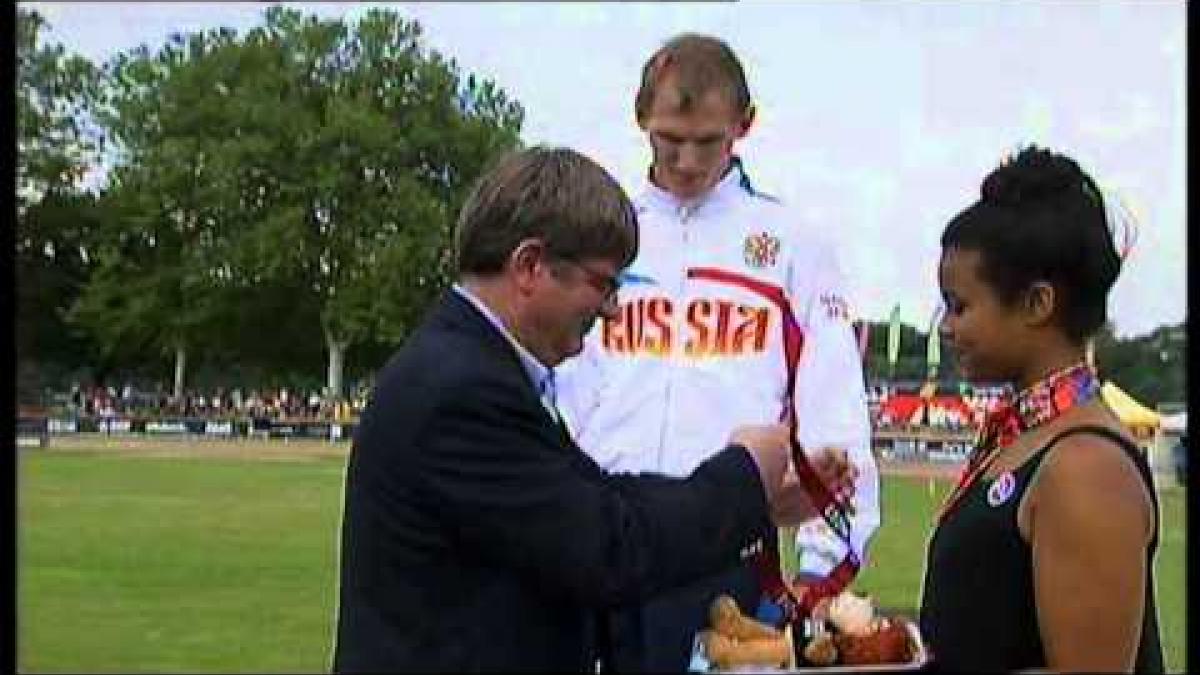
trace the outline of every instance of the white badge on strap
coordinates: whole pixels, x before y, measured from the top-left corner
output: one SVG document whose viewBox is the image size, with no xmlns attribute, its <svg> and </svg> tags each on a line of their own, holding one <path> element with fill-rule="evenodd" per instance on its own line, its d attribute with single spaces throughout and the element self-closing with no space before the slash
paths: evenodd
<svg viewBox="0 0 1200 675">
<path fill-rule="evenodd" d="M 1015 490 L 1016 484 L 1015 478 L 1011 472 L 1006 471 L 994 480 L 988 490 L 987 496 L 989 504 L 994 507 L 1004 504 L 1011 497 Z"/>
</svg>

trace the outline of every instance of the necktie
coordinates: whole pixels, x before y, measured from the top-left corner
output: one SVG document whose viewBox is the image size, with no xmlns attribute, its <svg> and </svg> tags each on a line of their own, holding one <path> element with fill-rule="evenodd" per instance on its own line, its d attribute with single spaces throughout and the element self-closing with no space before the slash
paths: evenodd
<svg viewBox="0 0 1200 675">
<path fill-rule="evenodd" d="M 554 381 L 554 370 L 549 370 L 541 383 L 540 399 L 542 404 L 556 424 L 563 426 L 562 417 L 556 406 L 556 391 Z"/>
</svg>

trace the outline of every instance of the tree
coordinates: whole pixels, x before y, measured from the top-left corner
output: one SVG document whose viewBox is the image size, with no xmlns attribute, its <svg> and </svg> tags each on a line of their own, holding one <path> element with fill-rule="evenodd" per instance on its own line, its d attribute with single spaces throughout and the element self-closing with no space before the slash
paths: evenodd
<svg viewBox="0 0 1200 675">
<path fill-rule="evenodd" d="M 1186 324 L 1160 326 L 1148 334 L 1123 339 L 1116 336 L 1112 324 L 1108 323 L 1095 336 L 1095 362 L 1102 381 L 1113 381 L 1135 398 L 1152 407 L 1157 404 L 1184 401 L 1186 397 Z M 925 376 L 925 351 L 928 335 L 911 326 L 901 324 L 901 347 L 894 379 L 914 386 Z M 870 337 L 865 369 L 868 380 L 887 379 L 886 336 L 888 327 L 885 322 L 868 322 Z M 961 379 L 954 365 L 954 349 L 942 339 L 943 360 L 939 370 L 939 381 L 943 387 L 953 391 Z"/>
<path fill-rule="evenodd" d="M 146 46 L 119 56 L 106 66 L 110 92 L 101 118 L 119 154 L 107 196 L 114 214 L 95 236 L 96 268 L 72 316 L 93 331 L 109 353 L 131 344 L 175 354 L 177 394 L 181 393 L 185 360 L 202 344 L 230 355 L 262 355 L 262 332 L 232 329 L 267 322 L 294 343 L 306 323 L 327 352 L 327 391 L 340 396 L 345 354 L 352 344 L 371 346 L 402 337 L 448 277 L 448 253 L 455 215 L 471 182 L 496 155 L 518 144 L 523 110 L 491 81 L 461 74 L 455 62 L 423 47 L 420 26 L 388 11 L 371 10 L 355 25 L 320 19 L 276 6 L 266 10 L 264 23 L 240 38 L 229 28 L 173 37 L 154 54 Z"/>
<path fill-rule="evenodd" d="M 922 381 L 926 376 L 926 346 L 927 334 L 908 324 L 900 323 L 900 347 L 892 379 L 899 381 Z M 869 379 L 879 378 L 888 379 L 890 371 L 887 355 L 887 338 L 889 327 L 887 322 L 868 322 L 868 348 L 864 364 L 864 369 Z M 944 360 L 939 372 L 946 373 L 951 365 Z M 943 340 L 943 354 L 947 353 Z"/>
<path fill-rule="evenodd" d="M 1186 399 L 1186 323 L 1175 326 L 1162 326 L 1145 335 L 1122 339 L 1116 337 L 1110 323 L 1097 334 L 1095 346 L 1095 361 L 1102 380 L 1114 382 L 1135 398 L 1152 407 L 1160 403 L 1181 402 Z"/>
<path fill-rule="evenodd" d="M 235 127 L 262 142 L 241 148 L 242 206 L 258 215 L 240 238 L 241 268 L 296 289 L 296 303 L 319 306 L 320 330 L 328 355 L 327 386 L 330 396 L 341 396 L 345 352 L 351 344 L 402 337 L 447 278 L 446 257 L 454 216 L 471 182 L 497 154 L 517 145 L 524 111 L 491 82 L 461 75 L 456 64 L 423 47 L 420 26 L 389 11 L 371 10 L 355 25 L 303 16 L 297 11 L 274 7 L 267 10 L 265 26 L 252 30 L 244 40 L 245 62 L 259 65 L 260 80 L 246 80 L 223 96 L 240 103 L 228 109 L 244 116 Z"/>
<path fill-rule="evenodd" d="M 44 371 L 60 374 L 85 364 L 91 347 L 86 335 L 74 329 L 65 319 L 66 311 L 80 291 L 91 263 L 86 241 L 87 231 L 100 215 L 97 199 L 80 187 L 80 180 L 101 151 L 103 138 L 90 123 L 90 111 L 99 90 L 99 71 L 83 57 L 66 54 L 61 44 L 43 45 L 40 36 L 47 23 L 38 13 L 19 7 L 17 11 L 17 46 L 16 119 L 17 132 L 15 257 L 16 285 L 16 342 L 19 396 L 29 398 L 44 385 Z"/>
<path fill-rule="evenodd" d="M 89 111 L 99 91 L 100 81 L 98 70 L 88 60 L 76 55 L 67 55 L 61 44 L 39 45 L 41 31 L 48 24 L 36 11 L 18 8 L 17 21 L 17 80 L 16 84 L 17 160 L 17 203 L 19 216 L 32 205 L 39 203 L 48 195 L 77 193 L 79 182 L 102 148 L 103 138 L 89 122 Z"/>
<path fill-rule="evenodd" d="M 226 113 L 210 94 L 236 73 L 231 55 L 235 36 L 225 28 L 185 36 L 175 34 L 156 54 L 143 47 L 107 63 L 108 95 L 98 115 L 117 150 L 119 165 L 111 172 L 106 198 L 113 214 L 93 233 L 94 269 L 70 316 L 91 330 L 108 356 L 132 345 L 144 351 L 174 356 L 174 397 L 182 397 L 188 356 L 235 308 L 234 286 L 227 263 L 230 230 L 240 223 L 226 201 L 228 168 L 223 162 L 221 147 L 228 124 Z"/>
</svg>

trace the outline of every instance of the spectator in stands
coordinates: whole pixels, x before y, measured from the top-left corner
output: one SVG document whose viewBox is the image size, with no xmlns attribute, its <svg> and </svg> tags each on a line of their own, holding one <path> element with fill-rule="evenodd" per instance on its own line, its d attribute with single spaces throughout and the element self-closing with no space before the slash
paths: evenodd
<svg viewBox="0 0 1200 675">
<path fill-rule="evenodd" d="M 85 406 L 84 401 L 85 397 L 78 382 L 73 382 L 71 388 L 70 397 L 69 401 L 70 411 L 72 415 L 77 415 L 84 411 Z"/>
<path fill-rule="evenodd" d="M 1069 157 L 1031 146 L 1003 163 L 984 180 L 979 200 L 952 219 L 943 232 L 939 282 L 947 309 L 941 329 L 967 379 L 1011 383 L 1018 392 L 990 415 L 958 485 L 945 504 L 929 544 L 920 614 L 921 628 L 940 669 L 951 671 L 1078 670 L 1097 672 L 1163 672 L 1152 567 L 1159 537 L 1157 498 L 1147 463 L 1129 431 L 1103 402 L 1096 374 L 1085 358 L 1085 341 L 1105 323 L 1107 295 L 1122 267 L 1105 201 L 1095 182 Z"/>
<path fill-rule="evenodd" d="M 114 398 L 105 397 L 101 399 L 96 412 L 97 416 L 103 418 L 108 418 L 115 417 L 117 414 Z"/>
<path fill-rule="evenodd" d="M 205 397 L 193 392 L 189 398 L 190 404 L 189 416 L 204 415 L 207 410 L 207 401 Z"/>
</svg>

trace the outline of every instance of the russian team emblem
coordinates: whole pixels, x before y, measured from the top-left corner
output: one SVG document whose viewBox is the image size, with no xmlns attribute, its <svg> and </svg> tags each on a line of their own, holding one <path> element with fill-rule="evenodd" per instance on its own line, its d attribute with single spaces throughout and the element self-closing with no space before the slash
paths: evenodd
<svg viewBox="0 0 1200 675">
<path fill-rule="evenodd" d="M 744 245 L 744 256 L 746 264 L 755 268 L 763 268 L 775 266 L 781 245 L 780 239 L 765 232 L 747 236 Z"/>
</svg>

